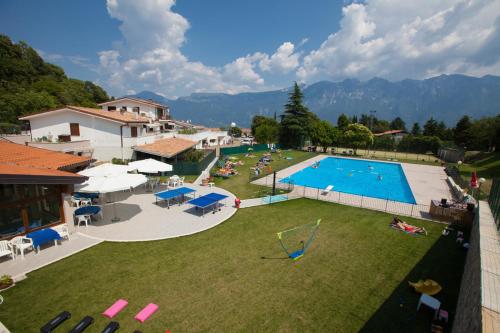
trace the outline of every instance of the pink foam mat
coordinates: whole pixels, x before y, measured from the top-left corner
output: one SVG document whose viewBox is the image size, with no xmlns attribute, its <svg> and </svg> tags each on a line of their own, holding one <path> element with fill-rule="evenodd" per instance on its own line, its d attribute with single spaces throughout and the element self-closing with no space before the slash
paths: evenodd
<svg viewBox="0 0 500 333">
<path fill-rule="evenodd" d="M 103 313 L 103 316 L 107 317 L 110 319 L 114 317 L 128 305 L 128 301 L 127 301 L 123 299 L 119 299 Z"/>
<path fill-rule="evenodd" d="M 137 314 L 136 315 L 134 318 L 142 323 L 150 317 L 159 307 L 159 306 L 153 303 L 150 303 Z"/>
</svg>

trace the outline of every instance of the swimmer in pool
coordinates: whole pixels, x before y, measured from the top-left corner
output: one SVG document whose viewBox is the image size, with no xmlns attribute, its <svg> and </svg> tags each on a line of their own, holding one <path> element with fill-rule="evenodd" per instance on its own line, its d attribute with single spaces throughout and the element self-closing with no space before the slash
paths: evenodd
<svg viewBox="0 0 500 333">
<path fill-rule="evenodd" d="M 382 175 L 379 174 L 377 178 L 380 182 L 383 178 Z"/>
</svg>

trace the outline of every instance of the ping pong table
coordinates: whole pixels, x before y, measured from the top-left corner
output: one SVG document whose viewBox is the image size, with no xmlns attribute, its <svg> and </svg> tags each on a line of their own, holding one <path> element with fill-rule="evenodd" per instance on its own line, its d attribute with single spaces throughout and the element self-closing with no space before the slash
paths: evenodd
<svg viewBox="0 0 500 333">
<path fill-rule="evenodd" d="M 185 195 L 195 192 L 196 192 L 196 190 L 186 187 L 181 187 L 179 188 L 173 189 L 160 192 L 154 193 L 156 200 L 156 204 L 158 204 L 158 201 L 167 201 L 167 208 L 171 207 L 170 206 L 170 200 L 181 198 L 180 203 L 182 203 L 182 199 L 183 199 Z"/>
<path fill-rule="evenodd" d="M 224 199 L 228 198 L 228 196 L 213 192 L 208 194 L 207 194 L 191 200 L 186 203 L 193 205 L 197 210 L 198 208 L 202 209 L 202 216 L 204 216 L 205 210 L 207 208 L 211 206 L 215 206 L 214 209 L 216 210 L 219 206 L 220 201 L 224 200 Z"/>
</svg>

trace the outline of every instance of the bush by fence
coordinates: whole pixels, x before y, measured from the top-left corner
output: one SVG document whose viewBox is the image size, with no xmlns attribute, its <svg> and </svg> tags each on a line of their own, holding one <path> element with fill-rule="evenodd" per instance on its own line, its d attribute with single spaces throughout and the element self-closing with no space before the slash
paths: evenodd
<svg viewBox="0 0 500 333">
<path fill-rule="evenodd" d="M 215 150 L 206 150 L 205 156 L 197 162 L 193 162 L 186 160 L 182 160 L 171 163 L 173 168 L 174 169 L 170 172 L 165 173 L 166 176 L 175 174 L 178 175 L 198 175 L 215 159 L 216 155 Z"/>
<path fill-rule="evenodd" d="M 267 144 L 255 144 L 253 145 L 245 145 L 233 147 L 229 147 L 221 148 L 220 151 L 221 155 L 227 155 L 240 154 L 249 153 L 248 149 L 251 148 L 256 152 L 261 151 L 269 150 L 269 148 Z M 279 145 L 275 145 L 276 148 L 279 148 Z"/>
</svg>

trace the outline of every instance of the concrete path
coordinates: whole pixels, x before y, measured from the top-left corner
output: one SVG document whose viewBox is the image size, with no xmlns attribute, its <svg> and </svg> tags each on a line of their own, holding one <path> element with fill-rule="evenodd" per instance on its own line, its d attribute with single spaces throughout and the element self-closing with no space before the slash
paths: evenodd
<svg viewBox="0 0 500 333">
<path fill-rule="evenodd" d="M 62 259 L 93 246 L 101 242 L 100 240 L 92 239 L 79 234 L 70 234 L 70 240 L 63 239 L 60 245 L 56 246 L 52 243 L 42 248 L 40 252 L 36 255 L 34 251 L 27 252 L 23 260 L 19 254 L 14 260 L 3 257 L 0 262 L 0 275 L 7 274 L 12 276 L 16 281 L 22 279 L 28 273 Z"/>
</svg>

